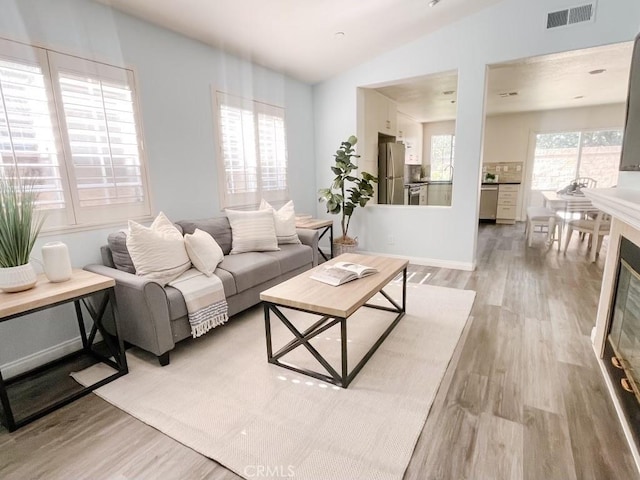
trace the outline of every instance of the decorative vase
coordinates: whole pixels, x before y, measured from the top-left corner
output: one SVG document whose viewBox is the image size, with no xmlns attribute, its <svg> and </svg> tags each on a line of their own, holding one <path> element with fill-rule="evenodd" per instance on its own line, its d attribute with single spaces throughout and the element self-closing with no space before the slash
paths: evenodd
<svg viewBox="0 0 640 480">
<path fill-rule="evenodd" d="M 72 269 L 68 249 L 65 243 L 59 242 L 50 242 L 45 244 L 44 244 L 41 250 L 44 270 L 46 276 L 50 282 L 61 282 L 69 280 L 72 275 Z"/>
<path fill-rule="evenodd" d="M 30 263 L 26 263 L 26 264 L 14 267 L 0 268 L 0 289 L 9 293 L 18 292 L 29 289 L 35 286 L 37 279 L 35 271 Z"/>
</svg>

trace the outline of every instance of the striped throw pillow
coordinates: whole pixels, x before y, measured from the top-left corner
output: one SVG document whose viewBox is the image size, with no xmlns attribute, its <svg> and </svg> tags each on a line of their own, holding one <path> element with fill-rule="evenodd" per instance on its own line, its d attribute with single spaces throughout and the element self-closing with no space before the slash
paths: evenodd
<svg viewBox="0 0 640 480">
<path fill-rule="evenodd" d="M 272 207 L 266 200 L 262 199 L 259 209 L 262 210 L 272 210 L 274 217 L 275 227 L 278 244 L 301 244 L 297 232 L 295 224 L 295 213 L 293 201 L 290 201 L 285 204 L 278 210 Z"/>
<path fill-rule="evenodd" d="M 273 214 L 271 210 L 246 211 L 230 210 L 225 210 L 229 220 L 232 232 L 232 248 L 230 254 L 236 254 L 254 251 L 275 251 L 279 250 L 276 234 Z"/>
</svg>

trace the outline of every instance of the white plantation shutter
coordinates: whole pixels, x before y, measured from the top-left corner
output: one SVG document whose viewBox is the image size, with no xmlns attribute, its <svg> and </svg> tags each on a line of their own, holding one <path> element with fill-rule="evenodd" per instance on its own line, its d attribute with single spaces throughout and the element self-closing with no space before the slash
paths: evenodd
<svg viewBox="0 0 640 480">
<path fill-rule="evenodd" d="M 259 144 L 262 175 L 262 187 L 263 191 L 274 192 L 286 192 L 287 186 L 287 163 L 285 130 L 283 113 L 280 115 L 268 112 L 258 113 Z"/>
<path fill-rule="evenodd" d="M 222 160 L 219 164 L 219 175 L 223 178 L 222 201 L 224 207 L 258 205 L 262 198 L 272 202 L 288 200 L 287 171 L 287 157 L 284 113 L 284 109 L 226 94 L 217 91 L 217 113 L 222 154 Z"/>
<path fill-rule="evenodd" d="M 151 213 L 135 92 L 133 73 L 129 70 L 58 53 L 7 40 L 0 39 L 0 173 L 33 184 L 39 193 L 37 201 L 40 209 L 46 210 L 46 227 L 97 224 L 147 216 Z"/>
<path fill-rule="evenodd" d="M 40 208 L 47 210 L 47 226 L 67 223 L 69 215 L 66 209 L 65 191 L 66 183 L 60 163 L 61 159 L 61 151 L 57 128 L 54 124 L 54 107 L 47 77 L 43 71 L 47 72 L 46 54 L 43 50 L 0 39 L 0 175 L 15 177 L 28 184 L 32 184 L 39 193 L 37 202 Z"/>
<path fill-rule="evenodd" d="M 133 76 L 131 71 L 51 52 L 49 57 L 54 75 L 56 91 L 61 101 L 61 124 L 65 125 L 64 139 L 68 154 L 68 168 L 76 215 L 81 223 L 96 221 L 96 217 L 104 221 L 150 215 L 150 208 L 146 185 L 146 174 L 142 160 L 141 143 L 139 137 Z"/>
</svg>

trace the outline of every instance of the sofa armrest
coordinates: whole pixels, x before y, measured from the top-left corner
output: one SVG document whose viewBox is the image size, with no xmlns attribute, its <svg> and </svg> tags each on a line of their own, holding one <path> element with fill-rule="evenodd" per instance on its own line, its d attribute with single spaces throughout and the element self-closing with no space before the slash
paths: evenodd
<svg viewBox="0 0 640 480">
<path fill-rule="evenodd" d="M 112 278 L 116 281 L 115 291 L 119 318 L 119 329 L 124 340 L 158 356 L 173 349 L 175 345 L 171 329 L 167 298 L 164 288 L 159 284 L 139 276 L 102 265 L 92 264 L 84 267 L 85 270 Z"/>
<path fill-rule="evenodd" d="M 296 228 L 297 234 L 302 244 L 307 245 L 311 247 L 313 252 L 313 266 L 317 266 L 319 261 L 318 248 L 320 230 L 314 230 L 310 229 Z"/>
</svg>

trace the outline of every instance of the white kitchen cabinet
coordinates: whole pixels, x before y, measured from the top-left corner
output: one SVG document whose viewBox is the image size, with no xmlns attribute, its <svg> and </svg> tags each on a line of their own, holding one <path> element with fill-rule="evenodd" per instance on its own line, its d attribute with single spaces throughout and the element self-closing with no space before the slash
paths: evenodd
<svg viewBox="0 0 640 480">
<path fill-rule="evenodd" d="M 414 165 L 422 165 L 422 145 L 423 129 L 422 124 L 414 120 L 410 117 L 402 112 L 398 112 L 397 116 L 398 120 L 398 129 L 397 140 L 403 142 L 405 145 L 405 164 Z"/>
<path fill-rule="evenodd" d="M 427 198 L 427 205 L 447 206 L 451 206 L 452 184 L 450 183 L 431 183 L 428 185 Z"/>
<path fill-rule="evenodd" d="M 395 102 L 376 91 L 371 89 L 367 89 L 365 95 L 366 104 L 365 108 L 367 119 L 375 128 L 380 133 L 392 136 L 397 136 L 398 125 L 397 114 L 397 106 Z"/>
<path fill-rule="evenodd" d="M 515 224 L 516 218 L 516 211 L 520 186 L 516 184 L 500 184 L 498 191 L 498 198 L 496 218 L 496 223 L 503 224 Z"/>
</svg>

